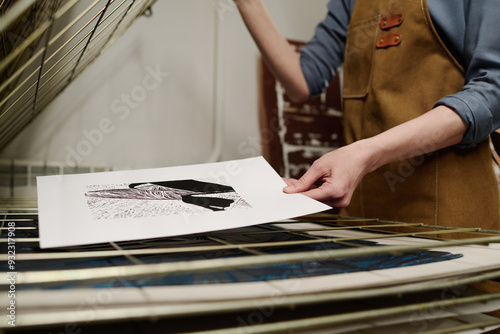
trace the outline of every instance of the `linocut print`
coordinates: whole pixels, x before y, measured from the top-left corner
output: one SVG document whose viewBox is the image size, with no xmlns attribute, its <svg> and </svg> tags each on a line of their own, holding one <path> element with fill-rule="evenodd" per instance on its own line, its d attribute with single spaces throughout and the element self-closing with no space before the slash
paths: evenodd
<svg viewBox="0 0 500 334">
<path fill-rule="evenodd" d="M 158 181 L 120 184 L 112 185 L 93 185 L 87 186 L 86 199 L 94 220 L 124 218 L 140 218 L 156 216 L 166 216 L 180 214 L 193 214 L 214 211 L 227 211 L 235 209 L 246 209 L 252 207 L 230 186 L 221 182 L 186 179 L 184 180 Z"/>
</svg>

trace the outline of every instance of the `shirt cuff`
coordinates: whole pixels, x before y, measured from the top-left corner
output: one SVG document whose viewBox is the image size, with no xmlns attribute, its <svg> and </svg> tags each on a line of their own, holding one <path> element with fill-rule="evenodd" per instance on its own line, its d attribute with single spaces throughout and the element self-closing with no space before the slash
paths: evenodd
<svg viewBox="0 0 500 334">
<path fill-rule="evenodd" d="M 466 148 L 475 147 L 477 143 L 487 139 L 491 132 L 492 126 L 492 116 L 490 110 L 480 101 L 474 96 L 465 92 L 460 92 L 454 95 L 447 96 L 437 102 L 434 106 L 435 107 L 442 105 L 446 106 L 455 110 L 465 123 L 468 128 L 460 144 L 454 146 L 458 148 Z M 465 95 L 463 99 L 461 95 Z"/>
</svg>

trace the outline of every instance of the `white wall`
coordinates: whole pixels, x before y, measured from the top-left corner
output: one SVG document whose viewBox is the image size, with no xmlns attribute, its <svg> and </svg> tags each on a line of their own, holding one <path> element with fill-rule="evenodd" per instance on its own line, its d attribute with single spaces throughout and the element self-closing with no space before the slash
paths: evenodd
<svg viewBox="0 0 500 334">
<path fill-rule="evenodd" d="M 223 107 L 225 112 L 223 160 L 243 158 L 260 153 L 260 145 L 254 145 L 259 138 L 257 121 L 258 99 L 258 76 L 259 53 L 244 24 L 236 9 L 232 12 L 226 12 L 222 18 L 223 36 L 223 47 L 224 67 L 223 71 L 224 95 Z M 325 17 L 327 0 L 266 0 L 266 5 L 278 28 L 286 38 L 307 41 L 313 36 L 315 25 Z"/>
<path fill-rule="evenodd" d="M 258 144 L 252 151 L 237 149 L 244 143 L 250 143 L 258 139 L 257 110 L 257 78 L 258 52 L 231 0 L 221 0 L 217 3 L 205 0 L 158 0 L 154 6 L 152 18 L 140 18 L 117 42 L 92 64 L 33 122 L 0 153 L 0 158 L 57 161 L 66 165 L 99 163 L 116 168 L 143 168 L 202 163 L 210 158 L 214 133 L 212 128 L 217 100 L 224 115 L 222 126 L 222 149 L 219 159 L 224 160 L 243 158 L 260 154 Z M 306 40 L 312 36 L 315 26 L 326 14 L 326 0 L 265 0 L 266 4 L 280 29 L 287 38 Z M 218 62 L 217 85 L 214 71 Z M 160 71 L 156 78 L 149 73 Z"/>
</svg>

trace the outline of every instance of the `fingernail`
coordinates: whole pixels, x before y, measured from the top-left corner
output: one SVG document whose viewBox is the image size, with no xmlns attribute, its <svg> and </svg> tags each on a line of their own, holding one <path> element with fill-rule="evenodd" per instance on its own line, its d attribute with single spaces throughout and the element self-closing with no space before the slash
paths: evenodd
<svg viewBox="0 0 500 334">
<path fill-rule="evenodd" d="M 288 187 L 284 187 L 283 190 L 285 193 L 287 192 L 294 191 L 292 190 L 296 187 L 292 186 L 286 186 Z"/>
</svg>

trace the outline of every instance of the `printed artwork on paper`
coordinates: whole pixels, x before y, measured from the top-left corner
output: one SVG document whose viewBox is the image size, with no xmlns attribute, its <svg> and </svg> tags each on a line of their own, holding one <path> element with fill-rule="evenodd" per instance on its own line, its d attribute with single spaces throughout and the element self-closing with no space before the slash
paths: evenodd
<svg viewBox="0 0 500 334">
<path fill-rule="evenodd" d="M 89 185 L 85 194 L 88 206 L 91 211 L 94 220 L 124 218 L 140 218 L 156 216 L 164 216 L 180 214 L 193 214 L 211 211 L 227 211 L 237 209 L 246 209 L 251 207 L 230 185 L 224 184 L 217 180 L 205 180 L 185 179 L 183 180 L 160 181 L 106 185 Z"/>
</svg>

